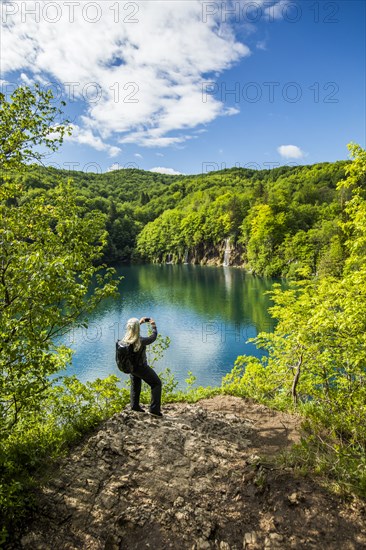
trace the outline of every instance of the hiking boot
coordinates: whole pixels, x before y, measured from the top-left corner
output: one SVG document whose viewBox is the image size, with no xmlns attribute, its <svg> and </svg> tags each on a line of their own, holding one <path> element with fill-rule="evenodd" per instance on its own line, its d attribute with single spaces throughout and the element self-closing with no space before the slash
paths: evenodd
<svg viewBox="0 0 366 550">
<path fill-rule="evenodd" d="M 161 412 L 155 413 L 154 413 L 150 411 L 150 413 L 149 413 L 151 416 L 160 418 L 164 416 L 163 415 Z"/>
<path fill-rule="evenodd" d="M 145 409 L 140 406 L 136 407 L 131 407 L 131 410 L 137 412 L 145 412 Z"/>
</svg>

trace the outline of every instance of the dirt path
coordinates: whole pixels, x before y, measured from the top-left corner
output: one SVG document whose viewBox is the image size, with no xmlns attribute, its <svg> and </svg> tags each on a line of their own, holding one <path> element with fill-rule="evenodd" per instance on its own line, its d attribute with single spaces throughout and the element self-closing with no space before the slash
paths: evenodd
<svg viewBox="0 0 366 550">
<path fill-rule="evenodd" d="M 98 550 L 187 549 L 194 550 L 217 549 L 221 550 L 288 549 L 312 548 L 342 550 L 366 548 L 365 509 L 353 509 L 330 495 L 314 481 L 294 476 L 293 472 L 274 467 L 272 457 L 299 439 L 297 417 L 271 411 L 263 406 L 238 398 L 221 396 L 192 405 L 178 404 L 166 406 L 164 419 L 157 419 L 145 414 L 124 411 L 103 424 L 99 430 L 75 450 L 62 465 L 57 475 L 41 492 L 39 510 L 20 543 L 20 548 L 31 550 Z"/>
</svg>

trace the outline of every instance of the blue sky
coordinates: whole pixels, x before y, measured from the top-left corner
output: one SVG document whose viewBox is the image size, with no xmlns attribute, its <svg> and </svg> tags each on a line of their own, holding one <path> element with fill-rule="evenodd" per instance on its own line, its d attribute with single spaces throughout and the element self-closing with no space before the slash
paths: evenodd
<svg viewBox="0 0 366 550">
<path fill-rule="evenodd" d="M 63 168 L 104 172 L 111 168 L 135 167 L 169 173 L 194 174 L 236 165 L 263 168 L 288 164 L 309 164 L 348 158 L 347 143 L 354 141 L 365 147 L 365 3 L 361 1 L 249 0 L 210 2 L 203 0 L 168 0 L 76 2 L 4 1 L 1 6 L 1 82 L 3 91 L 8 92 L 17 84 L 38 82 L 45 87 L 51 86 L 67 103 L 65 114 L 72 121 L 73 135 L 47 162 Z"/>
</svg>

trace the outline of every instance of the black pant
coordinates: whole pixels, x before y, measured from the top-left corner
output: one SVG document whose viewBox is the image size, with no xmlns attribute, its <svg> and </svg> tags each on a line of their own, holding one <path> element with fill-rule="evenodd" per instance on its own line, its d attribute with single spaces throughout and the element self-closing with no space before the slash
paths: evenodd
<svg viewBox="0 0 366 550">
<path fill-rule="evenodd" d="M 133 374 L 130 375 L 131 383 L 130 400 L 131 404 L 131 408 L 137 408 L 139 404 L 141 388 L 141 380 L 145 381 L 151 388 L 151 395 L 150 412 L 154 414 L 159 414 L 161 406 L 161 396 L 162 386 L 160 378 L 152 368 L 147 365 L 141 365 L 134 368 Z"/>
</svg>

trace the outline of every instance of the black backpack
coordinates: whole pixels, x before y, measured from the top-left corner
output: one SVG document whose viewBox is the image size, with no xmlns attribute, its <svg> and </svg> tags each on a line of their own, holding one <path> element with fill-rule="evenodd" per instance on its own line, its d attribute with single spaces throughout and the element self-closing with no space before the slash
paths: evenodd
<svg viewBox="0 0 366 550">
<path fill-rule="evenodd" d="M 134 368 L 133 347 L 131 344 L 127 344 L 117 339 L 116 346 L 116 361 L 118 369 L 123 372 L 127 374 L 131 374 Z"/>
</svg>

